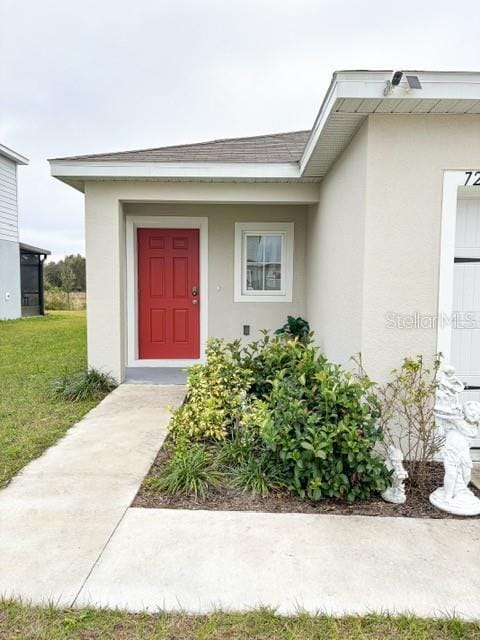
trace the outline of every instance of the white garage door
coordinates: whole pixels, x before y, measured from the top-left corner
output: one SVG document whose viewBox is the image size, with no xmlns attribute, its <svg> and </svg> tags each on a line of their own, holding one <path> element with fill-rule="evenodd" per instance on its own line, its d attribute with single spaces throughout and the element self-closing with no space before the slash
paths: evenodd
<svg viewBox="0 0 480 640">
<path fill-rule="evenodd" d="M 480 199 L 472 198 L 458 200 L 456 227 L 454 275 L 453 310 L 452 343 L 450 360 L 460 378 L 466 386 L 464 400 L 471 399 L 480 400 Z M 480 447 L 480 439 L 474 443 L 474 447 Z"/>
</svg>

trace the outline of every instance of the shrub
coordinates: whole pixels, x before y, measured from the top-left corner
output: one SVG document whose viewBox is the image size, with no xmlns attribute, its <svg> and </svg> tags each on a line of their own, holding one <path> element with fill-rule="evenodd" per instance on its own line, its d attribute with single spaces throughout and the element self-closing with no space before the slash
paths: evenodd
<svg viewBox="0 0 480 640">
<path fill-rule="evenodd" d="M 210 339 L 206 351 L 206 363 L 190 367 L 187 385 L 187 400 L 174 414 L 169 428 L 172 438 L 185 437 L 190 440 L 199 441 L 209 440 L 220 441 L 225 439 L 232 426 L 239 418 L 247 392 L 253 382 L 250 370 L 242 364 L 240 341 L 228 343 L 218 339 Z"/>
<path fill-rule="evenodd" d="M 176 442 L 174 452 L 167 466 L 161 474 L 155 478 L 149 480 L 149 489 L 161 489 L 171 494 L 182 494 L 186 496 L 192 495 L 196 498 L 205 498 L 210 489 L 218 486 L 222 478 L 222 473 L 218 468 L 212 455 L 205 445 L 197 443 L 192 444 L 184 440 Z"/>
<path fill-rule="evenodd" d="M 383 462 L 373 451 L 374 444 L 383 436 L 376 423 L 379 413 L 378 403 L 372 391 L 373 384 L 366 376 L 358 377 L 328 362 L 312 344 L 305 345 L 297 340 L 289 341 L 274 340 L 266 343 L 262 357 L 262 367 L 264 371 L 271 367 L 271 373 L 261 399 L 255 401 L 243 419 L 245 429 L 256 428 L 266 448 L 286 479 L 289 487 L 302 497 L 307 496 L 314 501 L 327 497 L 342 497 L 351 502 L 358 498 L 367 498 L 374 492 L 383 490 L 389 485 L 390 474 Z"/>
<path fill-rule="evenodd" d="M 216 442 L 217 461 L 235 485 L 264 496 L 270 488 L 285 486 L 304 497 L 319 500 L 325 497 L 340 497 L 352 501 L 358 498 L 368 498 L 373 492 L 382 490 L 390 484 L 390 473 L 372 449 L 383 433 L 376 423 L 379 413 L 378 401 L 372 391 L 373 384 L 366 375 L 356 376 L 329 362 L 313 345 L 310 334 L 303 340 L 284 332 L 273 338 L 265 331 L 263 338 L 242 350 L 238 341 L 228 344 L 219 339 L 210 341 L 207 350 L 207 363 L 191 368 L 188 383 L 187 402 L 174 413 L 170 428 L 174 444 L 179 443 L 180 457 L 174 466 L 175 474 L 181 464 L 184 478 L 187 472 L 186 466 L 193 463 L 184 452 L 185 441 Z M 169 473 L 171 490 L 178 490 Z"/>
<path fill-rule="evenodd" d="M 287 316 L 287 322 L 283 326 L 275 331 L 275 335 L 280 335 L 285 334 L 291 337 L 297 337 L 300 341 L 305 342 L 309 341 L 310 335 L 310 327 L 309 322 L 300 317 L 296 318 L 292 316 Z"/>
<path fill-rule="evenodd" d="M 261 340 L 252 343 L 245 348 L 243 356 L 243 362 L 251 372 L 252 377 L 251 394 L 256 397 L 260 398 L 264 397 L 270 393 L 273 381 L 279 372 L 286 368 L 293 369 L 301 365 L 301 361 L 307 354 L 315 358 L 315 350 L 307 348 L 313 344 L 310 338 L 302 343 L 296 338 L 292 339 L 286 334 L 281 334 L 272 338 L 267 331 L 263 331 L 263 336 Z"/>
<path fill-rule="evenodd" d="M 52 386 L 52 391 L 53 395 L 68 401 L 80 401 L 100 399 L 116 388 L 117 384 L 115 380 L 109 375 L 92 368 L 84 371 L 73 373 L 65 373 L 63 377 L 55 381 Z"/>
<path fill-rule="evenodd" d="M 429 466 L 441 449 L 443 440 L 435 426 L 433 411 L 437 376 L 441 362 L 439 356 L 435 357 L 431 368 L 426 367 L 422 355 L 412 358 L 405 358 L 400 368 L 392 370 L 392 379 L 386 384 L 377 388 L 377 395 L 382 407 L 379 422 L 385 433 L 385 443 L 400 446 L 405 458 L 409 463 L 409 484 L 418 489 L 423 489 L 426 485 L 430 474 Z"/>
</svg>

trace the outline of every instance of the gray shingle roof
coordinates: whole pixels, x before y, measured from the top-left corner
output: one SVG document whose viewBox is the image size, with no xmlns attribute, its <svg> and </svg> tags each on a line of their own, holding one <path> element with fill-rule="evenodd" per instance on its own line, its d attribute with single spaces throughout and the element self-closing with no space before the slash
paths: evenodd
<svg viewBox="0 0 480 640">
<path fill-rule="evenodd" d="M 54 160 L 106 161 L 141 162 L 227 162 L 250 163 L 275 163 L 296 162 L 300 160 L 307 141 L 310 135 L 310 130 L 300 131 L 249 137 L 216 140 L 198 143 L 148 149 L 58 158 Z"/>
</svg>

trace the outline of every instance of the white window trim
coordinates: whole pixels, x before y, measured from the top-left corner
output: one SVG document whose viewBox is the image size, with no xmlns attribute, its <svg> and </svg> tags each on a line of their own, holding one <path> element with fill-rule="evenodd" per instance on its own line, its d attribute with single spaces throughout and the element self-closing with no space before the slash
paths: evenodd
<svg viewBox="0 0 480 640">
<path fill-rule="evenodd" d="M 453 309 L 454 271 L 455 243 L 457 209 L 459 196 L 476 196 L 480 198 L 480 186 L 472 186 L 464 187 L 467 176 L 467 171 L 450 170 L 444 172 L 442 204 L 440 257 L 439 276 L 437 341 L 437 351 L 443 354 L 445 363 L 449 363 L 451 355 L 452 327 L 449 321 L 452 317 Z M 474 173 L 480 169 L 473 169 Z"/>
<path fill-rule="evenodd" d="M 208 218 L 204 217 L 160 216 L 126 216 L 126 273 L 127 295 L 127 367 L 185 367 L 204 362 L 206 345 L 208 337 Z M 201 294 L 200 315 L 200 359 L 139 359 L 138 332 L 138 298 L 137 247 L 137 228 L 183 228 L 200 230 L 200 290 Z"/>
<path fill-rule="evenodd" d="M 278 223 L 240 222 L 235 224 L 234 271 L 234 302 L 276 302 L 292 302 L 293 276 L 294 232 L 294 223 Z M 244 289 L 246 245 L 244 241 L 245 237 L 251 234 L 255 235 L 264 234 L 278 234 L 282 236 L 282 291 L 262 292 L 253 292 L 245 293 Z"/>
</svg>

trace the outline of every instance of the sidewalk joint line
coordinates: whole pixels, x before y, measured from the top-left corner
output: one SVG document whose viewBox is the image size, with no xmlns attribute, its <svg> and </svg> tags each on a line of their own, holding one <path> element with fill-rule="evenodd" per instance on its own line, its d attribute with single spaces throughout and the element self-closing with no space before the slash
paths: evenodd
<svg viewBox="0 0 480 640">
<path fill-rule="evenodd" d="M 84 588 L 88 580 L 95 568 L 99 562 L 103 554 L 124 518 L 127 512 L 130 507 L 131 503 L 124 509 L 122 514 L 100 551 L 99 554 L 92 565 L 75 596 L 72 601 L 71 607 L 74 607 L 77 600 L 81 592 Z"/>
</svg>

